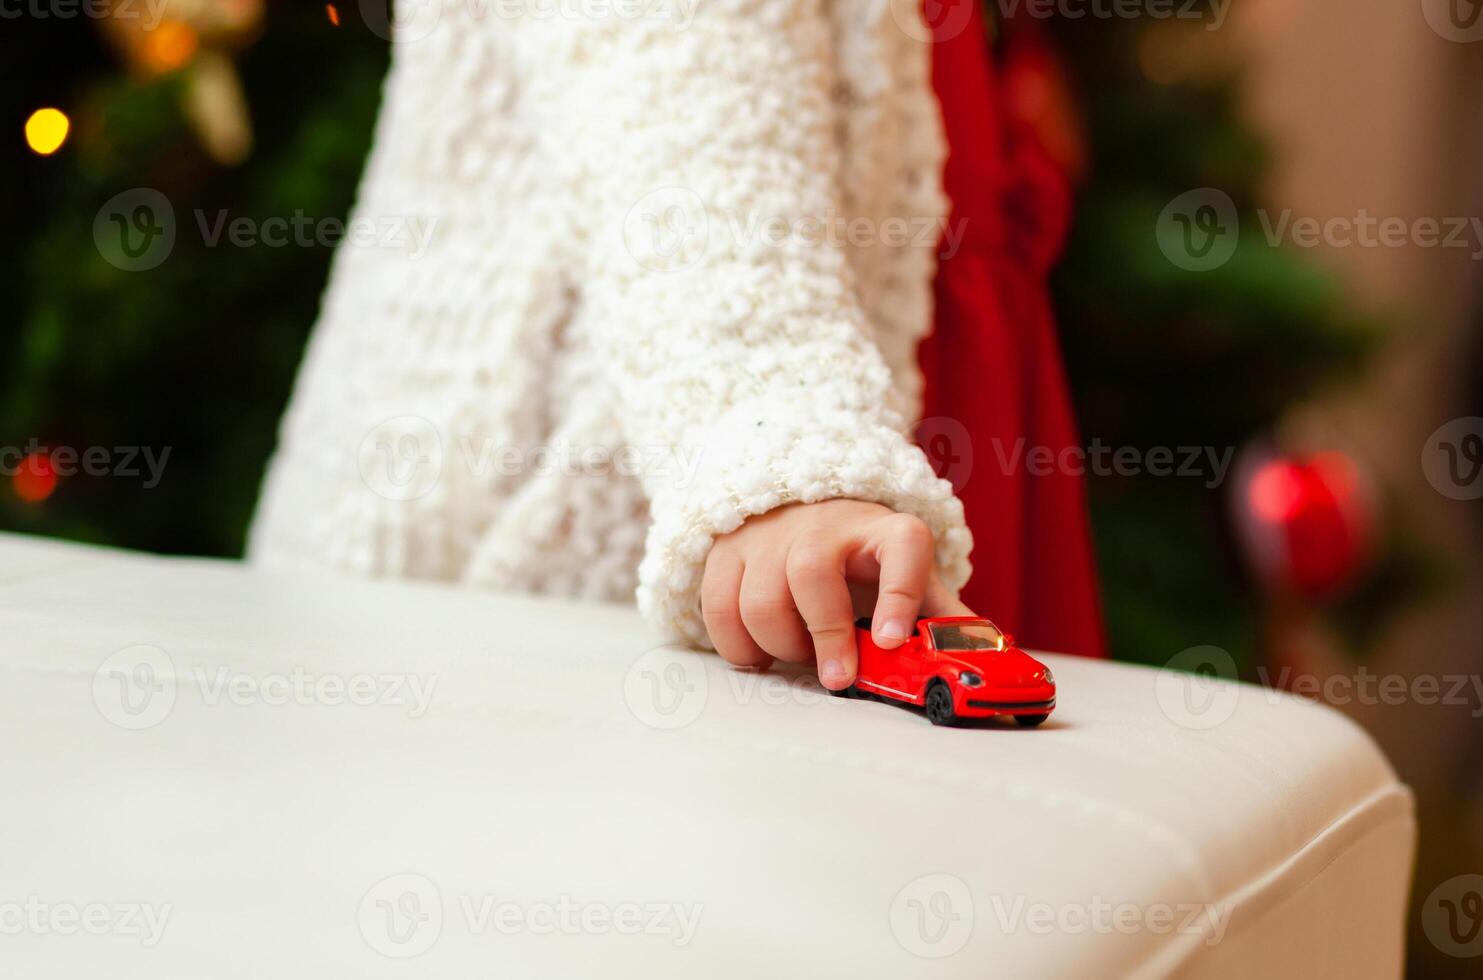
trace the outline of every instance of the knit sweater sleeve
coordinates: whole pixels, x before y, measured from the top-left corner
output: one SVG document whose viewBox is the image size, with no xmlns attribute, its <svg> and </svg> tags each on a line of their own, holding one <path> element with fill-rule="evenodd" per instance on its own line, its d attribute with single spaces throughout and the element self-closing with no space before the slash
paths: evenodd
<svg viewBox="0 0 1483 980">
<path fill-rule="evenodd" d="M 646 460 L 667 460 L 640 473 L 653 515 L 637 590 L 640 609 L 666 635 L 705 644 L 698 589 L 711 543 L 749 518 L 788 503 L 855 497 L 920 517 L 935 534 L 938 571 L 951 589 L 966 582 L 971 541 L 959 502 L 906 433 L 903 400 L 857 300 L 846 246 L 829 233 L 842 220 L 841 167 L 830 27 L 817 0 L 707 0 L 663 8 L 670 16 L 595 19 L 549 28 L 541 55 L 556 101 L 553 137 L 563 140 L 587 234 L 580 286 L 584 313 L 626 441 Z"/>
</svg>

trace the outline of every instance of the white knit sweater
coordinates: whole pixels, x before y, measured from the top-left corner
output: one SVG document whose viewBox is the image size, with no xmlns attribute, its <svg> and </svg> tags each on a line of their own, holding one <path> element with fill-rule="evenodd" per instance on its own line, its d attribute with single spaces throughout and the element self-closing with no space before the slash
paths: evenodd
<svg viewBox="0 0 1483 980">
<path fill-rule="evenodd" d="M 276 568 L 327 566 L 358 574 L 451 579 L 475 586 L 630 600 L 667 634 L 704 643 L 697 588 L 713 538 L 778 505 L 843 497 L 871 500 L 921 517 L 936 535 L 939 571 L 952 589 L 967 581 L 970 540 L 958 502 L 905 433 L 921 402 L 914 352 L 930 321 L 934 248 L 946 207 L 939 179 L 945 151 L 916 4 L 910 0 L 682 0 L 610 5 L 444 0 L 433 18 L 414 16 L 395 47 L 373 151 L 281 432 L 251 533 L 249 557 Z"/>
</svg>

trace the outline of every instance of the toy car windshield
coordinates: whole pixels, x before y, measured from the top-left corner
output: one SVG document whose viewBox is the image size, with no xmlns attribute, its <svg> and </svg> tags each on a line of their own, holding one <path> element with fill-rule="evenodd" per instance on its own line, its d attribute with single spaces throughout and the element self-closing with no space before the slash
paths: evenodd
<svg viewBox="0 0 1483 980">
<path fill-rule="evenodd" d="M 940 651 L 963 651 L 978 650 L 1003 651 L 1006 647 L 1006 636 L 996 627 L 989 622 L 937 623 L 929 625 L 935 647 Z"/>
</svg>

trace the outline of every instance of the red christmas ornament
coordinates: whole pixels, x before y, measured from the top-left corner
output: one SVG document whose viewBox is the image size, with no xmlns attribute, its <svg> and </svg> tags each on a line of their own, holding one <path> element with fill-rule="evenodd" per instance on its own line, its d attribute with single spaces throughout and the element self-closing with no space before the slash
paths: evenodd
<svg viewBox="0 0 1483 980">
<path fill-rule="evenodd" d="M 26 455 L 15 472 L 11 476 L 13 490 L 18 498 L 29 503 L 38 503 L 49 497 L 55 489 L 58 478 L 49 456 L 44 449 Z"/>
<path fill-rule="evenodd" d="M 1330 597 L 1349 584 L 1368 562 L 1373 549 L 1375 514 L 1369 483 L 1359 466 L 1349 456 L 1335 450 L 1302 457 L 1286 457 L 1264 449 L 1248 450 L 1238 467 L 1234 504 L 1236 528 L 1247 559 L 1258 579 L 1271 591 L 1295 593 L 1314 600 Z"/>
</svg>

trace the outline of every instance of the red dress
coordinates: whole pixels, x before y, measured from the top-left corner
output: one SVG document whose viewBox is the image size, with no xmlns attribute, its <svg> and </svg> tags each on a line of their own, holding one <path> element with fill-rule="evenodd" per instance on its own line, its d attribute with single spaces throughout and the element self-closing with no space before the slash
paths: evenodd
<svg viewBox="0 0 1483 980">
<path fill-rule="evenodd" d="M 934 86 L 942 107 L 949 149 L 944 182 L 953 204 L 951 222 L 964 236 L 955 253 L 939 255 L 934 333 L 923 345 L 920 357 L 926 380 L 925 422 L 918 435 L 942 474 L 954 480 L 975 539 L 974 574 L 962 597 L 978 613 L 990 617 L 1029 648 L 1104 656 L 1106 651 L 1086 506 L 1084 478 L 1071 467 L 1040 467 L 1026 457 L 1037 446 L 1056 453 L 1079 444 L 1046 285 L 1047 274 L 1061 246 L 1070 217 L 1070 183 L 1028 128 L 1006 111 L 1004 87 L 992 59 L 977 0 L 955 0 L 971 8 L 971 21 L 961 30 L 961 10 L 933 18 L 944 25 L 932 47 Z M 929 12 L 943 13 L 936 0 L 927 0 Z"/>
</svg>

